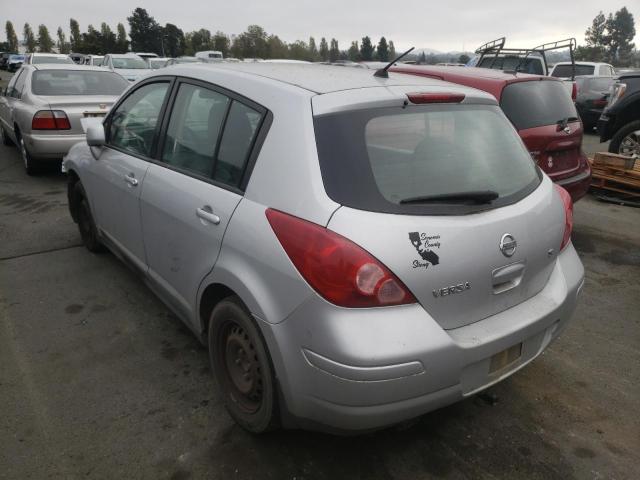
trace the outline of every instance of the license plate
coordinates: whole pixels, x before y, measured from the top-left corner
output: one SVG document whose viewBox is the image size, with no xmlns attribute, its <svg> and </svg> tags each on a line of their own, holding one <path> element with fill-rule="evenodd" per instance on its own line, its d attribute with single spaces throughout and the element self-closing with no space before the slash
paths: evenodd
<svg viewBox="0 0 640 480">
<path fill-rule="evenodd" d="M 522 343 L 520 343 L 515 345 L 492 356 L 490 366 L 489 373 L 492 374 L 499 372 L 510 366 L 519 360 L 522 354 Z"/>
</svg>

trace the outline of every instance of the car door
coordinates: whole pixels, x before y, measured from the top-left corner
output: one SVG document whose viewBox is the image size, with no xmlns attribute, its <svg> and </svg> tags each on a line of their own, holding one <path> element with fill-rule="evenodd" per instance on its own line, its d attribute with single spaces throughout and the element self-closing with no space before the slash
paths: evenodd
<svg viewBox="0 0 640 480">
<path fill-rule="evenodd" d="M 25 82 L 26 72 L 24 68 L 22 68 L 15 74 L 9 83 L 2 101 L 0 104 L 0 118 L 3 127 L 12 140 L 16 143 L 16 137 L 14 129 L 14 126 L 16 122 L 16 111 Z"/>
<path fill-rule="evenodd" d="M 143 232 L 150 278 L 174 307 L 187 319 L 195 319 L 196 294 L 201 281 L 215 264 L 227 225 L 242 197 L 243 181 L 256 136 L 266 112 L 263 108 L 226 91 L 193 81 L 182 80 L 175 92 L 169 117 L 165 121 L 164 133 L 160 142 L 156 163 L 151 165 L 147 174 L 141 200 Z"/>
<path fill-rule="evenodd" d="M 171 80 L 167 78 L 152 79 L 128 93 L 120 102 L 106 120 L 106 144 L 90 169 L 91 177 L 88 185 L 97 225 L 102 233 L 130 260 L 141 270 L 146 271 L 146 265 L 140 218 L 140 194 L 146 173 L 149 167 L 149 160 L 153 154 L 161 117 L 171 85 Z"/>
</svg>

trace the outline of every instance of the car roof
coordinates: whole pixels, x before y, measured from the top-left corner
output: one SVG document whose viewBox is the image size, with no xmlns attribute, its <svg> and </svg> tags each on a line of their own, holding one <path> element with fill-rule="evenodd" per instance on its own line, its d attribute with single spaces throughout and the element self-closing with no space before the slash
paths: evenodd
<svg viewBox="0 0 640 480">
<path fill-rule="evenodd" d="M 111 73 L 110 71 L 98 66 L 94 66 L 74 64 L 48 64 L 44 63 L 42 64 L 33 64 L 26 66 L 35 70 L 62 70 L 85 71 L 94 71 Z"/>
<path fill-rule="evenodd" d="M 598 62 L 578 61 L 574 61 L 575 65 L 595 66 L 602 65 L 610 65 L 610 64 L 602 62 Z M 555 63 L 554 67 L 560 65 L 570 65 L 573 63 L 571 62 L 558 62 L 556 63 Z"/>
<path fill-rule="evenodd" d="M 38 52 L 34 52 L 29 54 L 29 55 L 36 56 L 45 56 L 62 57 L 66 58 L 69 56 L 65 54 L 54 53 Z"/>
<path fill-rule="evenodd" d="M 197 76 L 215 83 L 215 73 L 221 70 L 241 76 L 252 75 L 266 78 L 303 89 L 314 93 L 321 94 L 344 90 L 366 88 L 411 85 L 426 86 L 430 85 L 442 86 L 442 82 L 436 79 L 424 78 L 408 75 L 390 75 L 387 79 L 374 76 L 372 70 L 349 68 L 337 68 L 333 66 L 310 64 L 256 62 L 254 63 L 217 63 L 187 64 L 175 65 L 170 67 L 176 75 Z"/>
</svg>

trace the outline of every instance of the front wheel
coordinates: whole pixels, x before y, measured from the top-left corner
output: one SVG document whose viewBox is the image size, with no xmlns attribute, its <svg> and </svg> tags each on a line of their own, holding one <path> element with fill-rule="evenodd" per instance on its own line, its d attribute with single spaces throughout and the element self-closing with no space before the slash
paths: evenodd
<svg viewBox="0 0 640 480">
<path fill-rule="evenodd" d="M 612 138 L 609 147 L 609 152 L 639 158 L 640 156 L 640 120 L 639 120 L 628 123 L 617 131 Z"/>
<path fill-rule="evenodd" d="M 250 315 L 238 297 L 233 296 L 219 302 L 212 311 L 209 324 L 208 340 L 210 361 L 216 382 L 223 396 L 227 409 L 234 420 L 243 428 L 253 433 L 261 433 L 277 427 L 276 414 L 276 391 L 274 374 L 269 354 L 261 334 Z"/>
<path fill-rule="evenodd" d="M 77 205 L 77 221 L 79 230 L 83 243 L 88 250 L 94 253 L 98 253 L 104 251 L 104 247 L 100 240 L 97 228 L 94 221 L 84 190 L 81 184 L 77 183 L 74 189 L 74 193 L 76 197 Z"/>
</svg>

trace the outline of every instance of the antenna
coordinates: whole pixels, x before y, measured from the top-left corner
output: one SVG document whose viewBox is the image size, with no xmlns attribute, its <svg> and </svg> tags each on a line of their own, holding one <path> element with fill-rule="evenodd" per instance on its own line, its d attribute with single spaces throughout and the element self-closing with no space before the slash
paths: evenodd
<svg viewBox="0 0 640 480">
<path fill-rule="evenodd" d="M 398 61 L 403 58 L 412 51 L 413 51 L 415 47 L 411 47 L 410 49 L 403 53 L 399 56 L 386 65 L 384 68 L 379 69 L 374 73 L 374 77 L 387 78 L 388 78 L 388 70 L 392 65 Z"/>
</svg>

